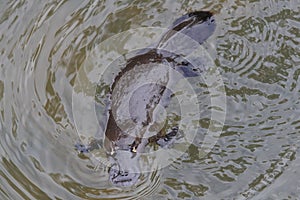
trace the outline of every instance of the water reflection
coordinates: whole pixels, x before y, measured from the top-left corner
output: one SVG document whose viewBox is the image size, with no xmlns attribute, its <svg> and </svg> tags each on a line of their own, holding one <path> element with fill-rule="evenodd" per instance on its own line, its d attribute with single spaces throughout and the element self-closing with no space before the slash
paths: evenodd
<svg viewBox="0 0 300 200">
<path fill-rule="evenodd" d="M 297 1 L 253 1 L 249 2 L 237 1 L 216 1 L 212 2 L 184 1 L 119 2 L 115 1 L 58 1 L 38 2 L 25 0 L 0 3 L 0 59 L 0 106 L 1 130 L 0 151 L 1 155 L 0 168 L 1 183 L 0 190 L 1 199 L 98 199 L 102 198 L 127 199 L 153 195 L 159 199 L 173 198 L 192 199 L 230 199 L 251 197 L 266 200 L 270 195 L 276 199 L 297 198 L 299 193 L 299 183 L 296 171 L 299 165 L 298 150 L 300 122 L 299 73 L 299 7 Z M 190 10 L 213 10 L 216 14 L 218 24 L 216 32 L 204 45 L 215 59 L 216 64 L 221 72 L 225 84 L 227 97 L 227 112 L 225 125 L 221 136 L 211 153 L 203 158 L 198 157 L 201 152 L 198 148 L 200 141 L 196 139 L 183 156 L 162 171 L 153 173 L 149 179 L 145 178 L 143 184 L 125 190 L 109 185 L 106 167 L 97 166 L 87 157 L 79 157 L 73 146 L 78 139 L 74 123 L 72 108 L 72 92 L 79 70 L 90 51 L 106 39 L 120 32 L 134 28 L 150 26 L 167 27 L 174 19 Z M 209 127 L 210 114 L 201 117 L 200 124 L 203 131 Z M 123 47 L 127 44 L 125 39 L 118 44 Z M 112 48 L 107 55 L 116 55 Z M 284 182 L 292 187 L 286 189 Z M 89 84 L 87 79 L 83 84 Z"/>
</svg>

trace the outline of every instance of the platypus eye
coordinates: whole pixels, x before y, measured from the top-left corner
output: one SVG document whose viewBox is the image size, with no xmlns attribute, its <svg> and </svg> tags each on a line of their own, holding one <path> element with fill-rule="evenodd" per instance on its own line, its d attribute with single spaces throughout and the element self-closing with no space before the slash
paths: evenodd
<svg viewBox="0 0 300 200">
<path fill-rule="evenodd" d="M 136 147 L 135 146 L 131 148 L 131 152 L 136 153 L 137 151 Z"/>
<path fill-rule="evenodd" d="M 128 146 L 130 146 L 130 150 L 132 153 L 136 153 L 137 151 L 137 145 L 135 141 L 130 145 Z"/>
</svg>

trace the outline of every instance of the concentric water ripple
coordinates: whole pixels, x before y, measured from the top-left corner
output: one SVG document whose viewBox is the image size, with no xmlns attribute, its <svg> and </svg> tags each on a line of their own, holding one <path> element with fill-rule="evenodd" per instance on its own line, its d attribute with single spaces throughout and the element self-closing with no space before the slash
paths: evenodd
<svg viewBox="0 0 300 200">
<path fill-rule="evenodd" d="M 100 2 L 84 2 L 79 4 L 62 1 L 35 5 L 25 1 L 14 4 L 7 5 L 7 9 L 2 18 L 5 23 L 2 27 L 7 32 L 2 32 L 2 53 L 5 65 L 2 65 L 2 91 L 2 109 L 2 138 L 1 147 L 4 156 L 2 160 L 3 165 L 2 173 L 5 180 L 3 188 L 7 188 L 7 192 L 2 189 L 4 197 L 17 199 L 22 198 L 36 199 L 61 198 L 66 199 L 83 198 L 87 199 L 110 198 L 120 198 L 125 195 L 119 189 L 107 188 L 108 182 L 107 169 L 103 168 L 96 169 L 94 163 L 86 159 L 79 158 L 73 146 L 78 138 L 74 125 L 71 106 L 72 102 L 72 88 L 79 69 L 86 56 L 86 52 L 95 45 L 114 33 L 102 27 L 119 31 L 125 30 L 131 27 L 114 27 L 114 20 L 120 20 L 122 15 L 130 25 L 130 18 L 125 17 L 122 13 L 131 13 L 136 7 L 128 7 L 128 10 L 113 4 L 104 5 Z M 158 173 L 153 173 L 151 181 L 124 192 L 129 199 L 138 196 L 151 195 L 159 182 Z M 136 14 L 143 9 L 136 9 Z M 105 10 L 105 6 L 112 10 Z"/>
<path fill-rule="evenodd" d="M 264 199 L 271 197 L 276 199 L 299 198 L 300 189 L 297 170 L 299 166 L 300 100 L 300 48 L 300 19 L 299 6 L 297 1 L 217 1 L 204 3 L 197 1 L 75 1 L 48 1 L 42 2 L 24 1 L 0 2 L 0 108 L 1 128 L 0 151 L 0 199 L 145 199 L 149 198 L 164 199 L 243 199 L 251 198 Z M 79 138 L 75 127 L 72 106 L 72 92 L 75 88 L 75 81 L 88 54 L 103 41 L 121 32 L 136 28 L 152 26 L 166 28 L 179 16 L 190 10 L 213 10 L 216 16 L 217 30 L 204 46 L 212 55 L 224 81 L 227 98 L 227 108 L 225 125 L 221 136 L 211 152 L 207 156 L 200 150 L 201 137 L 195 139 L 184 154 L 164 170 L 151 172 L 148 177 L 143 176 L 140 183 L 131 188 L 120 188 L 112 186 L 108 180 L 108 168 L 100 163 L 94 162 L 91 157 L 79 155 L 73 147 Z M 211 104 L 206 100 L 210 95 L 204 83 L 198 83 L 201 94 L 201 108 L 206 109 L 201 117 L 199 135 L 209 128 Z M 83 80 L 81 86 L 86 86 L 83 90 L 86 95 L 93 95 L 89 87 L 90 80 Z M 119 53 L 112 49 L 106 49 L 106 57 L 114 57 Z M 128 47 L 130 41 L 122 40 L 119 47 Z M 287 188 L 283 183 L 287 183 L 291 188 Z"/>
</svg>

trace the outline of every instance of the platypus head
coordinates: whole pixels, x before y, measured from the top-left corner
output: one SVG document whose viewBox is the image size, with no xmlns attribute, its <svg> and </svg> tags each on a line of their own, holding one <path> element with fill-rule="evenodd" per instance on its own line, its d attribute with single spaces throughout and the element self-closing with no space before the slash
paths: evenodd
<svg viewBox="0 0 300 200">
<path fill-rule="evenodd" d="M 139 158 L 135 156 L 133 156 L 133 153 L 129 151 L 120 150 L 113 156 L 115 157 L 109 157 L 112 162 L 112 164 L 109 170 L 109 179 L 114 186 L 121 187 L 130 187 L 137 183 L 140 176 L 141 176 L 142 172 L 140 168 L 139 162 Z"/>
</svg>

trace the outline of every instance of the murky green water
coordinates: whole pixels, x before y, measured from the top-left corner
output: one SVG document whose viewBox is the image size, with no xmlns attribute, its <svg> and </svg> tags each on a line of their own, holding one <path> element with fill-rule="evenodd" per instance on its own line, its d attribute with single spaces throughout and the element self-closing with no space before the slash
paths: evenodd
<svg viewBox="0 0 300 200">
<path fill-rule="evenodd" d="M 1 156 L 0 167 L 0 199 L 241 199 L 298 199 L 300 195 L 299 151 L 300 125 L 300 44 L 300 7 L 298 1 L 182 1 L 171 1 L 0 1 L 0 105 L 1 130 L 0 149 Z M 111 186 L 107 177 L 107 169 L 93 164 L 90 158 L 78 155 L 73 146 L 79 138 L 73 116 L 72 99 L 72 92 L 76 90 L 76 79 L 80 74 L 80 70 L 89 56 L 103 41 L 120 32 L 142 27 L 168 27 L 175 19 L 191 10 L 212 10 L 215 14 L 218 28 L 210 39 L 204 45 L 212 57 L 222 77 L 226 92 L 226 117 L 222 133 L 211 152 L 202 159 L 196 144 L 192 144 L 184 154 L 173 163 L 161 171 L 153 172 L 150 177 L 133 187 L 124 189 Z M 209 127 L 209 116 L 203 116 L 200 120 L 203 131 Z M 114 49 L 106 49 L 104 57 L 114 57 L 118 52 Z M 89 89 L 89 79 L 83 81 L 85 95 L 93 95 Z M 118 42 L 120 48 L 130 44 L 130 38 Z"/>
</svg>

